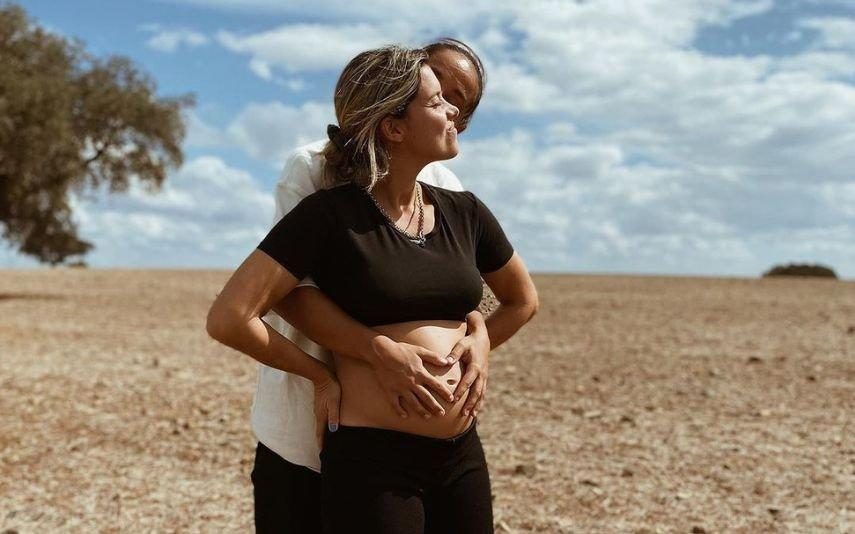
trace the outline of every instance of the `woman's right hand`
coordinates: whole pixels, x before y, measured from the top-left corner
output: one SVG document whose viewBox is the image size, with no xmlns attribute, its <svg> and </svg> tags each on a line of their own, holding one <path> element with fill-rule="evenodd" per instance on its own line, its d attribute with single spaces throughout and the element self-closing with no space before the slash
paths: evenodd
<svg viewBox="0 0 855 534">
<path fill-rule="evenodd" d="M 341 394 L 341 388 L 339 383 L 335 376 L 330 373 L 325 378 L 314 383 L 314 411 L 316 422 L 316 438 L 320 448 L 322 448 L 325 428 L 329 428 L 333 432 L 337 430 L 339 422 L 339 417 Z"/>
<path fill-rule="evenodd" d="M 388 400 L 398 414 L 404 418 L 408 417 L 407 406 L 423 417 L 428 418 L 432 415 L 443 416 L 446 412 L 430 391 L 449 402 L 453 402 L 453 395 L 440 380 L 427 371 L 424 362 L 439 366 L 446 366 L 450 364 L 445 356 L 420 346 L 399 342 L 383 337 L 374 346 L 376 357 L 372 363 L 373 369 Z"/>
</svg>

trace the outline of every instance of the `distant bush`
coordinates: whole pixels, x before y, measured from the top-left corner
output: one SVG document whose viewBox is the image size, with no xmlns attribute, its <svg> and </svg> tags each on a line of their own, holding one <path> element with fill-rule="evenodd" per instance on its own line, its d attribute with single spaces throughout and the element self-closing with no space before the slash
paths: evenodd
<svg viewBox="0 0 855 534">
<path fill-rule="evenodd" d="M 779 276 L 804 276 L 815 277 L 838 278 L 834 270 L 828 267 L 817 264 L 801 264 L 791 263 L 793 264 L 778 265 L 763 273 L 762 277 Z"/>
</svg>

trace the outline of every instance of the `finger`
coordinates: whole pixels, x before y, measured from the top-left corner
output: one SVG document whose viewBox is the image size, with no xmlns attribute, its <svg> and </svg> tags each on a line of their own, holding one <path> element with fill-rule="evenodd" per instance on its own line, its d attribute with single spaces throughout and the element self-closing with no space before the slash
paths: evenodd
<svg viewBox="0 0 855 534">
<path fill-rule="evenodd" d="M 449 365 L 456 363 L 466 353 L 467 349 L 467 345 L 462 341 L 458 341 L 449 353 L 447 359 Z"/>
<path fill-rule="evenodd" d="M 486 397 L 482 395 L 478 402 L 476 404 L 472 413 L 473 417 L 477 417 L 477 416 L 481 411 L 485 398 Z"/>
<path fill-rule="evenodd" d="M 339 423 L 340 401 L 340 397 L 337 395 L 331 398 L 328 409 L 328 427 L 331 432 L 334 432 L 338 430 Z"/>
<path fill-rule="evenodd" d="M 409 408 L 416 412 L 417 414 L 426 419 L 430 417 L 430 413 L 424 407 L 419 399 L 413 391 L 407 391 L 405 399 Z"/>
<path fill-rule="evenodd" d="M 407 418 L 408 414 L 401 401 L 401 397 L 395 392 L 392 392 L 386 395 L 389 402 L 392 406 L 396 413 L 402 418 Z"/>
<path fill-rule="evenodd" d="M 464 415 L 468 415 L 475 406 L 478 401 L 480 400 L 483 389 L 482 385 L 484 381 L 480 376 L 473 382 L 469 395 L 463 408 Z"/>
<path fill-rule="evenodd" d="M 433 397 L 428 390 L 421 386 L 414 386 L 412 390 L 413 395 L 418 401 L 422 409 L 428 414 L 428 418 L 435 415 L 444 415 L 445 410 Z"/>
<path fill-rule="evenodd" d="M 454 402 L 458 401 L 471 386 L 480 374 L 480 369 L 474 365 L 469 365 L 466 370 L 466 371 L 454 391 Z"/>
<path fill-rule="evenodd" d="M 437 352 L 427 349 L 420 347 L 417 353 L 420 358 L 423 362 L 438 366 L 444 366 L 448 365 L 454 362 L 449 362 L 446 356 L 444 356 Z"/>
<path fill-rule="evenodd" d="M 415 386 L 414 391 L 416 395 L 421 401 L 423 406 L 425 407 L 434 415 L 440 416 L 445 414 L 445 410 L 425 387 L 421 386 Z"/>
<path fill-rule="evenodd" d="M 453 401 L 453 395 L 443 383 L 442 380 L 426 372 L 421 374 L 421 385 L 430 390 L 436 393 L 439 398 L 447 399 L 448 403 Z"/>
</svg>

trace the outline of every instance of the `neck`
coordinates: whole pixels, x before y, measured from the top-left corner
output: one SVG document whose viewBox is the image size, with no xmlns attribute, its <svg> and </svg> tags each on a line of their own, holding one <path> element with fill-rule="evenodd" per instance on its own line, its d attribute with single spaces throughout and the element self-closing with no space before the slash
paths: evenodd
<svg viewBox="0 0 855 534">
<path fill-rule="evenodd" d="M 425 165 L 424 163 L 418 163 L 403 157 L 396 157 L 396 154 L 392 154 L 388 174 L 374 186 L 372 193 L 379 201 L 395 210 L 409 211 L 415 202 L 415 188 L 416 178 Z"/>
</svg>

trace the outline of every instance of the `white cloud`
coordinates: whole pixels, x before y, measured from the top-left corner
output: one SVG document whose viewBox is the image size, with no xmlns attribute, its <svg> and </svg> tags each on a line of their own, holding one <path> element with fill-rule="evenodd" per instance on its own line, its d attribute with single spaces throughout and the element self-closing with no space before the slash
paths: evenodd
<svg viewBox="0 0 855 534">
<path fill-rule="evenodd" d="M 325 103 L 310 101 L 298 107 L 288 106 L 278 102 L 260 103 L 251 103 L 244 108 L 226 129 L 226 133 L 230 140 L 253 157 L 281 165 L 292 150 L 296 147 L 324 136 L 326 131 L 326 125 L 335 121 L 332 103 Z"/>
<path fill-rule="evenodd" d="M 462 154 L 449 165 L 495 211 L 531 267 L 546 269 L 598 270 L 643 272 L 760 273 L 775 261 L 820 260 L 854 274 L 855 152 L 855 57 L 853 19 L 816 17 L 799 22 L 789 38 L 803 40 L 810 29 L 820 35 L 811 48 L 793 56 L 710 56 L 692 47 L 701 28 L 710 25 L 724 27 L 743 17 L 761 14 L 773 8 L 772 1 L 674 0 L 559 2 L 465 2 L 450 10 L 437 0 L 426 3 L 321 1 L 310 6 L 270 0 L 188 0 L 209 7 L 281 13 L 291 22 L 260 33 L 218 32 L 217 43 L 246 58 L 250 69 L 261 78 L 297 91 L 305 87 L 305 76 L 339 71 L 358 51 L 391 42 L 420 43 L 448 32 L 474 44 L 487 63 L 489 84 L 471 132 L 489 123 L 488 135 L 479 139 L 461 138 Z M 310 101 L 302 104 L 248 103 L 222 131 L 193 118 L 188 141 L 192 146 L 238 146 L 252 157 L 278 165 L 295 145 L 321 137 L 333 114 L 330 102 Z M 156 207 L 137 197 L 139 212 L 191 209 L 197 197 L 186 185 L 165 192 Z M 135 236 L 178 236 L 174 224 L 137 215 L 124 223 Z M 184 220 L 191 234 L 209 222 Z M 226 226 L 216 226 L 222 236 L 230 235 Z M 766 35 L 743 33 L 747 40 Z M 110 222 L 123 229 L 119 216 Z"/>
<path fill-rule="evenodd" d="M 159 51 L 169 53 L 174 52 L 183 45 L 191 48 L 206 45 L 209 41 L 208 37 L 201 33 L 187 28 L 165 28 L 157 24 L 149 24 L 141 26 L 141 30 L 154 34 L 145 42 L 148 47 Z"/>
<path fill-rule="evenodd" d="M 277 101 L 268 102 L 249 102 L 224 128 L 218 128 L 204 121 L 194 111 L 188 114 L 188 129 L 187 146 L 197 148 L 212 148 L 235 147 L 240 149 L 250 157 L 264 162 L 278 168 L 282 165 L 289 154 L 296 147 L 323 137 L 326 131 L 326 125 L 335 121 L 332 103 L 311 101 L 298 106 L 289 106 Z"/>
<path fill-rule="evenodd" d="M 816 30 L 819 32 L 819 37 L 816 43 L 816 46 L 827 49 L 841 49 L 855 51 L 855 19 L 843 17 L 813 17 L 799 21 L 799 26 L 805 28 Z"/>
<path fill-rule="evenodd" d="M 207 123 L 194 111 L 189 111 L 185 116 L 185 123 L 187 126 L 187 136 L 185 140 L 185 146 L 190 147 L 206 147 L 211 148 L 224 146 L 228 142 L 225 135 L 217 128 Z"/>
<path fill-rule="evenodd" d="M 300 78 L 295 78 L 285 79 L 275 75 L 270 64 L 267 62 L 258 58 L 252 58 L 249 64 L 249 68 L 255 75 L 264 80 L 272 82 L 293 92 L 298 92 L 303 90 L 306 85 L 304 80 Z"/>
<path fill-rule="evenodd" d="M 289 15 L 326 21 L 333 21 L 358 19 L 382 24 L 392 20 L 406 20 L 423 26 L 431 26 L 439 30 L 438 26 L 458 27 L 506 13 L 511 13 L 517 8 L 513 4 L 491 0 L 470 0 L 463 4 L 457 4 L 450 10 L 447 0 L 425 0 L 421 2 L 401 2 L 397 0 L 375 0 L 371 2 L 354 2 L 347 0 L 317 0 L 311 3 L 289 2 L 278 0 L 176 0 L 181 3 L 197 5 L 220 10 Z"/>
<path fill-rule="evenodd" d="M 137 183 L 126 194 L 110 195 L 102 192 L 92 200 L 74 199 L 75 218 L 79 221 L 80 236 L 95 243 L 96 247 L 87 259 L 92 266 L 107 265 L 111 266 L 234 267 L 245 257 L 267 232 L 273 216 L 273 200 L 271 192 L 264 190 L 254 178 L 244 171 L 231 167 L 219 158 L 204 156 L 189 161 L 166 181 L 160 193 L 149 193 Z"/>
<path fill-rule="evenodd" d="M 855 54 L 840 51 L 810 50 L 793 56 L 784 57 L 777 60 L 777 65 L 780 71 L 796 73 L 800 72 L 805 73 L 816 79 L 840 80 L 855 79 Z"/>
<path fill-rule="evenodd" d="M 217 39 L 220 44 L 231 51 L 250 55 L 252 69 L 263 78 L 270 76 L 270 66 L 276 66 L 290 72 L 305 71 L 340 70 L 346 62 L 361 51 L 400 40 L 406 37 L 407 29 L 399 25 L 391 25 L 385 28 L 380 28 L 365 24 L 324 25 L 320 24 L 289 24 L 264 32 L 243 36 L 225 31 L 217 32 Z"/>
<path fill-rule="evenodd" d="M 449 163 L 466 187 L 476 192 L 495 214 L 530 267 L 552 270 L 631 272 L 689 272 L 713 274 L 758 274 L 771 265 L 770 257 L 778 261 L 795 261 L 815 253 L 810 261 L 823 261 L 839 268 L 852 265 L 853 254 L 842 247 L 844 234 L 828 235 L 829 246 L 822 248 L 822 229 L 852 227 L 855 210 L 855 191 L 847 184 L 804 184 L 742 181 L 733 179 L 734 169 L 711 166 L 684 167 L 681 163 L 660 165 L 632 161 L 606 139 L 584 138 L 542 145 L 530 131 L 518 130 L 511 133 L 483 139 L 461 141 L 461 155 Z M 786 246 L 793 232 L 814 236 L 814 245 Z"/>
<path fill-rule="evenodd" d="M 253 58 L 250 62 L 249 66 L 253 73 L 265 80 L 271 80 L 273 76 L 270 66 L 267 62 L 257 58 Z"/>
</svg>

